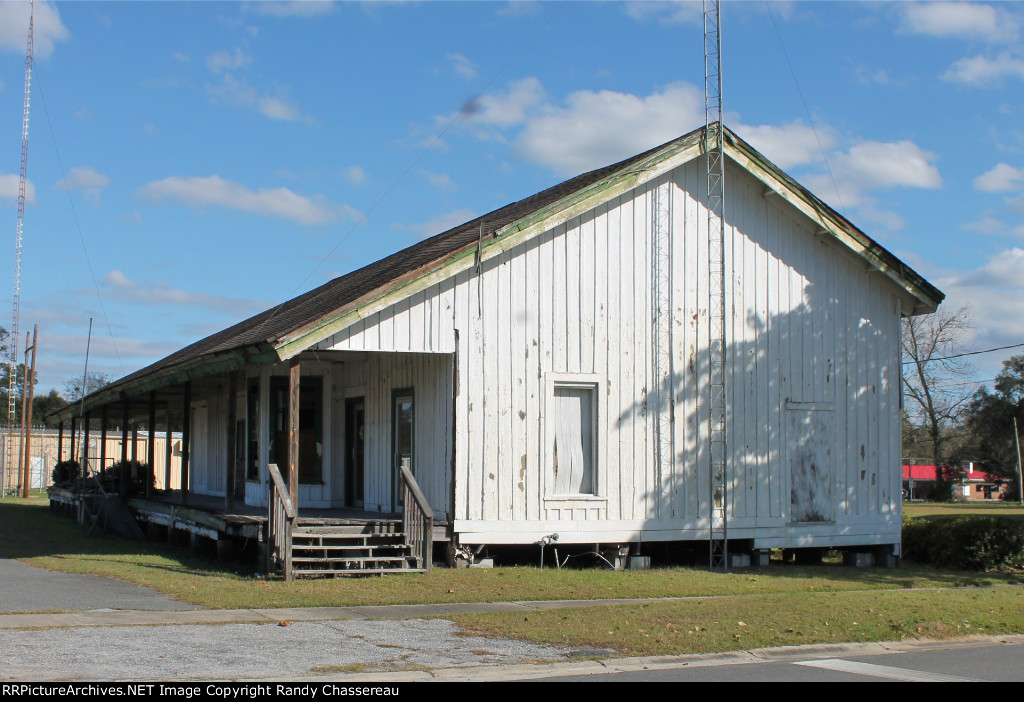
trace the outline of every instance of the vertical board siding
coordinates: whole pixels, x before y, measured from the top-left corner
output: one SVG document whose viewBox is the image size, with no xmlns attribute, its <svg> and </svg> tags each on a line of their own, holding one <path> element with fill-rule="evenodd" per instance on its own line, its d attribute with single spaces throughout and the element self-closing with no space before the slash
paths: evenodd
<svg viewBox="0 0 1024 702">
<path fill-rule="evenodd" d="M 455 451 L 455 505 L 448 505 L 448 468 L 420 482 L 437 510 L 441 504 L 459 520 L 539 523 L 560 520 L 673 520 L 691 525 L 690 538 L 700 538 L 708 513 L 707 401 L 708 335 L 707 227 L 702 164 L 695 160 L 486 261 L 349 327 L 318 345 L 323 350 L 415 353 L 373 353 L 361 364 L 344 364 L 344 383 L 366 386 L 368 437 L 367 505 L 390 501 L 390 393 L 392 388 L 415 387 L 417 457 L 423 441 L 439 466 L 448 466 Z M 730 518 L 744 524 L 785 527 L 792 521 L 790 447 L 805 445 L 798 434 L 807 423 L 787 421 L 787 402 L 829 412 L 829 437 L 815 451 L 831 457 L 829 484 L 835 527 L 883 514 L 897 515 L 898 481 L 890 476 L 899 464 L 899 317 L 889 285 L 866 271 L 864 261 L 819 232 L 820 228 L 731 162 L 727 173 L 726 252 L 727 366 Z M 597 495 L 571 501 L 554 499 L 544 414 L 549 374 L 597 378 L 598 430 L 604 438 L 597 459 Z M 659 185 L 671 192 L 672 264 L 672 368 L 674 461 L 658 474 L 656 416 L 663 379 L 655 378 L 652 319 L 652 192 Z M 453 387 L 452 357 L 458 332 L 458 390 Z"/>
<path fill-rule="evenodd" d="M 414 400 L 414 472 L 416 480 L 438 518 L 445 518 L 450 512 L 451 421 L 454 378 L 451 357 L 446 355 L 403 353 L 372 353 L 363 361 L 336 363 L 332 374 L 337 391 L 334 399 L 343 401 L 346 388 L 359 388 L 365 395 L 365 459 L 364 504 L 368 510 L 390 511 L 393 507 L 392 502 L 392 404 L 394 391 L 411 388 Z M 331 467 L 333 480 L 342 480 L 343 468 L 343 464 Z M 344 434 L 332 438 L 340 443 L 344 438 Z M 343 452 L 331 451 L 331 455 L 343 455 Z"/>
</svg>

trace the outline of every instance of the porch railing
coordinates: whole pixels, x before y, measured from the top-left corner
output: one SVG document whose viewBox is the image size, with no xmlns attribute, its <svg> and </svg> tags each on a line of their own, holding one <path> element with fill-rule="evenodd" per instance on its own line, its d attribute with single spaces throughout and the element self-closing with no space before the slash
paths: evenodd
<svg viewBox="0 0 1024 702">
<path fill-rule="evenodd" d="M 267 538 L 267 570 L 274 570 L 279 563 L 285 580 L 293 580 L 292 563 L 292 532 L 297 513 L 291 500 L 288 488 L 276 464 L 271 462 L 267 467 L 271 478 Z"/>
<path fill-rule="evenodd" d="M 418 485 L 414 477 L 405 465 L 400 465 L 403 500 L 403 530 L 406 536 L 407 542 L 412 547 L 412 555 L 416 558 L 418 566 L 430 572 L 432 564 L 433 511 Z"/>
</svg>

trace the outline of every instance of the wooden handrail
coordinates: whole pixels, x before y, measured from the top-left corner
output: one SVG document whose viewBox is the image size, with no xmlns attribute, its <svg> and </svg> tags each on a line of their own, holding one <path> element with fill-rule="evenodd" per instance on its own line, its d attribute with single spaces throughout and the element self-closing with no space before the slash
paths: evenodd
<svg viewBox="0 0 1024 702">
<path fill-rule="evenodd" d="M 429 573 L 432 566 L 433 511 L 418 485 L 413 475 L 405 466 L 399 466 L 404 489 L 403 530 L 409 543 L 413 548 L 415 557 L 419 565 Z"/>
<path fill-rule="evenodd" d="M 292 519 L 296 519 L 297 513 L 291 500 L 289 491 L 276 463 L 268 463 L 268 472 L 270 475 L 282 502 L 287 516 Z"/>
<path fill-rule="evenodd" d="M 280 562 L 285 580 L 293 580 L 292 561 L 292 527 L 297 515 L 286 485 L 276 464 L 268 463 L 268 472 L 273 480 L 270 492 L 268 523 L 266 539 L 267 547 L 267 565 L 268 571 L 274 568 L 275 561 Z"/>
<path fill-rule="evenodd" d="M 409 488 L 412 495 L 417 503 L 419 508 L 423 513 L 432 515 L 433 511 L 424 495 L 421 491 L 414 477 L 405 465 L 400 465 L 399 467 L 404 481 Z"/>
</svg>

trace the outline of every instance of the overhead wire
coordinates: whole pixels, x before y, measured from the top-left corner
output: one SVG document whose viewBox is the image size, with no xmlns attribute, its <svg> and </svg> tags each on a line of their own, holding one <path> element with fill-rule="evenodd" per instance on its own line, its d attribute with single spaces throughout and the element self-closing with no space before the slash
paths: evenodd
<svg viewBox="0 0 1024 702">
<path fill-rule="evenodd" d="M 922 363 L 927 363 L 939 361 L 950 360 L 963 357 L 977 355 L 1010 349 L 1024 347 L 1024 343 L 1019 343 L 1010 345 L 991 348 L 983 350 L 970 351 L 943 357 L 925 359 Z M 910 359 L 909 361 L 903 361 L 901 365 L 912 365 L 918 362 Z"/>
<path fill-rule="evenodd" d="M 765 0 L 765 6 L 767 10 L 777 38 L 789 69 L 808 120 L 816 139 L 817 145 L 835 192 L 839 205 L 840 212 L 845 216 L 846 210 L 841 194 L 822 143 L 821 138 L 809 109 L 801 87 L 781 34 L 777 25 L 769 1 Z"/>
<path fill-rule="evenodd" d="M 417 165 L 465 115 L 466 111 L 460 108 L 455 114 L 394 180 L 390 183 L 371 205 L 348 229 L 331 249 L 325 254 L 302 280 L 293 289 L 289 299 L 302 289 L 308 281 L 340 247 L 352 234 L 355 230 L 367 222 L 368 218 Z M 466 104 L 472 104 L 484 96 L 493 84 L 536 38 L 547 26 L 563 7 L 565 2 L 559 2 L 555 8 L 531 35 L 527 37 L 498 70 L 492 75 L 481 89 Z M 285 300 L 277 305 L 268 317 L 261 324 L 257 332 L 272 320 L 288 300 Z"/>
<path fill-rule="evenodd" d="M 36 84 L 43 107 L 62 179 L 68 198 L 76 228 L 90 275 L 93 286 L 110 339 L 112 348 L 122 372 L 125 373 L 125 367 L 119 353 L 108 314 L 107 314 L 103 298 L 99 288 L 80 222 L 71 193 L 71 189 L 57 142 L 54 129 L 49 115 L 42 86 L 37 71 L 36 78 Z M 87 389 L 83 388 L 83 393 Z"/>
</svg>

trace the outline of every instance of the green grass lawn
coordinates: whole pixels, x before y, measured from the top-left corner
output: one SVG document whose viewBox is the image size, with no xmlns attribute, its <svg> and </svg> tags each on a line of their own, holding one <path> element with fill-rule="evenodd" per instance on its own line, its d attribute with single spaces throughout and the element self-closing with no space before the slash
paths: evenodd
<svg viewBox="0 0 1024 702">
<path fill-rule="evenodd" d="M 684 568 L 656 568 L 648 571 L 562 570 L 525 567 L 485 569 L 436 569 L 428 575 L 395 575 L 375 578 L 303 580 L 288 583 L 276 578 L 254 577 L 251 567 L 234 569 L 159 543 L 131 542 L 103 536 L 86 536 L 84 527 L 71 519 L 51 513 L 42 498 L 0 500 L 0 555 L 49 569 L 119 578 L 146 586 L 183 601 L 214 608 L 258 608 L 606 598 L 688 598 L 611 607 L 586 607 L 515 614 L 461 615 L 455 618 L 460 625 L 485 634 L 612 649 L 631 655 L 714 651 L 817 642 L 892 640 L 905 637 L 946 637 L 980 633 L 1024 632 L 1024 576 L 1017 573 L 970 573 L 945 571 L 904 563 L 894 569 L 853 569 L 838 565 L 806 566 L 775 564 L 765 569 L 746 569 L 725 575 Z"/>
</svg>

